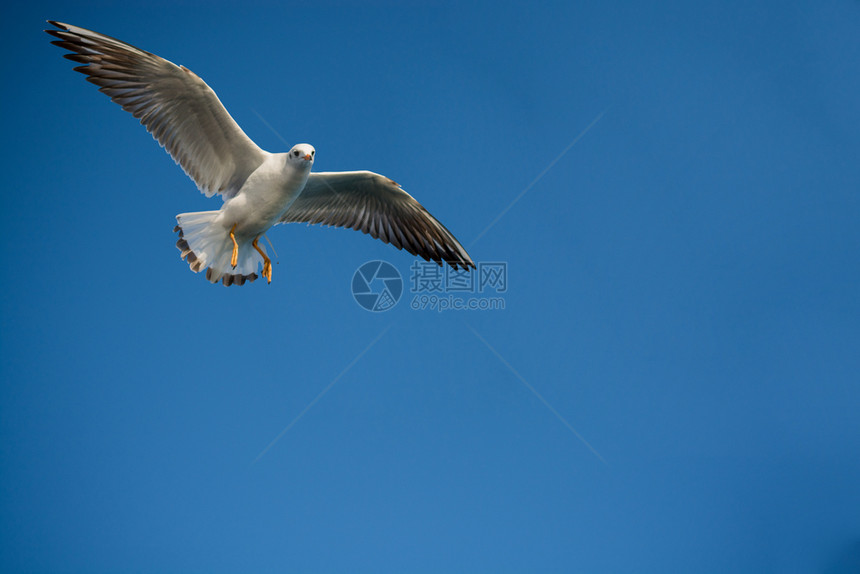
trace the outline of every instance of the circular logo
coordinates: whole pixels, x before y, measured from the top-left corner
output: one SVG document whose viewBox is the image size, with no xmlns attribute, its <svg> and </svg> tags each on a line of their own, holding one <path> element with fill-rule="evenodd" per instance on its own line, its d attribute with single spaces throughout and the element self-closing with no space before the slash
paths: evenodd
<svg viewBox="0 0 860 574">
<path fill-rule="evenodd" d="M 368 262 L 359 267 L 353 276 L 351 289 L 356 302 L 362 307 L 373 312 L 382 312 L 394 307 L 401 297 L 403 290 L 403 280 L 398 270 L 388 262 L 379 260 Z"/>
</svg>

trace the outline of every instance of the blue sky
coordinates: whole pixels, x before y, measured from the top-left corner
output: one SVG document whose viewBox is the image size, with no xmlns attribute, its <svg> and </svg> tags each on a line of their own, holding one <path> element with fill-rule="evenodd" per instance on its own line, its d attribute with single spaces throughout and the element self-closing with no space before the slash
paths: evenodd
<svg viewBox="0 0 860 574">
<path fill-rule="evenodd" d="M 434 2 L 415 7 L 393 2 L 127 5 L 32 2 L 4 9 L 3 105 L 2 322 L 0 329 L 0 571 L 14 572 L 855 572 L 860 565 L 860 268 L 860 70 L 860 2 L 843 2 L 523 4 Z M 262 148 L 279 152 L 300 141 L 315 145 L 317 171 L 369 169 L 396 179 L 448 227 L 479 262 L 506 262 L 509 281 L 502 310 L 433 312 L 410 310 L 409 273 L 414 257 L 352 231 L 288 225 L 268 233 L 279 255 L 272 285 L 212 286 L 180 261 L 172 230 L 176 213 L 216 209 L 133 119 L 86 83 L 41 30 L 51 18 L 104 32 L 191 68 L 212 86 L 238 123 Z M 394 309 L 373 314 L 358 306 L 349 291 L 354 271 L 378 258 L 394 264 L 408 285 Z"/>
</svg>

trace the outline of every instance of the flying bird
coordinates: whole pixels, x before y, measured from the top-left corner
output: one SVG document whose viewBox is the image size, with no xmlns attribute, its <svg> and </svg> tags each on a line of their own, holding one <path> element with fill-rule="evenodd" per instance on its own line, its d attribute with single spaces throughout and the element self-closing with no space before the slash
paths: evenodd
<svg viewBox="0 0 860 574">
<path fill-rule="evenodd" d="M 194 273 L 205 270 L 208 281 L 228 286 L 258 279 L 257 271 L 271 283 L 273 266 L 260 239 L 274 224 L 297 222 L 352 228 L 427 260 L 467 270 L 476 266 L 457 239 L 417 201 L 390 178 L 368 171 L 311 172 L 315 156 L 314 146 L 299 143 L 286 153 L 270 153 L 257 146 L 242 130 L 222 104 L 213 90 L 191 70 L 114 38 L 93 31 L 54 21 L 47 21 L 57 28 L 45 31 L 58 39 L 51 43 L 69 51 L 64 57 L 82 65 L 73 68 L 143 124 L 208 198 L 219 194 L 224 202 L 219 210 L 177 214 L 178 248 Z"/>
</svg>

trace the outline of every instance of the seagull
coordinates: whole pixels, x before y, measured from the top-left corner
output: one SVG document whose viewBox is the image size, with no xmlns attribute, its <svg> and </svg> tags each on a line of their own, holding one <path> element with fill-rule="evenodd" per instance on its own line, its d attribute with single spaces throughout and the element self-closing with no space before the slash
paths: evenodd
<svg viewBox="0 0 860 574">
<path fill-rule="evenodd" d="M 369 171 L 311 172 L 315 155 L 314 147 L 305 143 L 293 146 L 288 153 L 270 153 L 257 146 L 232 118 L 212 89 L 191 70 L 114 38 L 76 26 L 49 20 L 56 29 L 44 30 L 56 39 L 50 43 L 70 51 L 64 57 L 82 65 L 73 68 L 143 124 L 208 198 L 219 194 L 224 202 L 219 210 L 178 214 L 176 218 L 177 247 L 194 273 L 206 270 L 206 277 L 212 284 L 239 285 L 256 280 L 258 268 L 270 284 L 272 279 L 272 263 L 259 239 L 275 224 L 299 222 L 355 229 L 429 261 L 467 271 L 476 266 L 457 239 L 417 201 L 390 178 Z"/>
</svg>

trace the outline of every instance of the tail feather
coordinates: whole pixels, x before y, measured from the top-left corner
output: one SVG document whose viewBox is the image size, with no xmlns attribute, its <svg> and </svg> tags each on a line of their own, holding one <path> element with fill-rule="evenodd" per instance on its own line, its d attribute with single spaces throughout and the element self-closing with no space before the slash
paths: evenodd
<svg viewBox="0 0 860 574">
<path fill-rule="evenodd" d="M 218 211 L 209 211 L 182 214 L 177 215 L 177 225 L 174 230 L 180 235 L 176 245 L 181 253 L 181 258 L 187 261 L 191 270 L 196 273 L 206 268 L 206 279 L 213 283 L 220 281 L 226 286 L 243 284 L 247 281 L 253 282 L 258 277 L 256 272 L 263 259 L 249 242 L 239 243 L 238 260 L 235 269 L 231 264 L 233 244 L 228 231 L 221 224 L 214 221 L 219 213 Z"/>
</svg>

